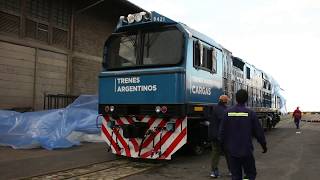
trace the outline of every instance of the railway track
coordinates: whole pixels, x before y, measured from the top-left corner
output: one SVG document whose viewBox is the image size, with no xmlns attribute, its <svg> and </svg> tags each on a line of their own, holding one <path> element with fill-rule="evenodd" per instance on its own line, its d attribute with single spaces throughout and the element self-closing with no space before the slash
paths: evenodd
<svg viewBox="0 0 320 180">
<path fill-rule="evenodd" d="M 132 175 L 150 170 L 154 168 L 159 167 L 164 165 L 164 163 L 146 161 L 138 160 L 136 161 L 128 159 L 116 159 L 116 160 L 98 163 L 93 164 L 76 168 L 69 169 L 41 175 L 25 178 L 22 179 L 31 180 L 62 180 L 110 180 L 121 179 Z"/>
</svg>

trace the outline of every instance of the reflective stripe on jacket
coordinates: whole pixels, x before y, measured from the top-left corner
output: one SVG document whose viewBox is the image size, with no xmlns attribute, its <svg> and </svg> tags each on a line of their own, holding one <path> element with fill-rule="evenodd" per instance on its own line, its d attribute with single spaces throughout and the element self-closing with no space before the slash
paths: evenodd
<svg viewBox="0 0 320 180">
<path fill-rule="evenodd" d="M 257 118 L 256 113 L 242 105 L 238 104 L 226 110 L 225 116 L 221 123 L 219 134 L 219 138 L 221 142 L 225 145 L 226 150 L 233 156 L 238 157 L 243 157 L 248 155 L 253 152 L 252 136 L 256 138 L 260 144 L 266 144 L 263 128 L 262 128 L 260 123 Z"/>
</svg>

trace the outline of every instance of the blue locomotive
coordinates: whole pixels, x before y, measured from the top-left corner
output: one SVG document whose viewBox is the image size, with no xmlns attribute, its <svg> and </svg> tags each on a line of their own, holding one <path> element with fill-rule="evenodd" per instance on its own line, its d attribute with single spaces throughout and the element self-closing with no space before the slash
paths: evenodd
<svg viewBox="0 0 320 180">
<path fill-rule="evenodd" d="M 235 103 L 235 92 L 239 89 L 246 89 L 249 94 L 249 100 L 247 105 L 256 111 L 264 127 L 271 128 L 280 120 L 279 111 L 285 107 L 285 101 L 280 93 L 280 87 L 270 76 L 239 58 L 232 55 L 232 53 L 205 35 L 181 23 L 176 22 L 155 12 L 143 12 L 120 17 L 118 25 L 114 32 L 107 40 L 104 47 L 103 69 L 99 77 L 99 112 L 103 118 L 101 130 L 103 139 L 107 142 L 114 154 L 137 158 L 162 159 L 171 159 L 172 154 L 186 144 L 199 152 L 203 144 L 206 144 L 208 123 L 206 113 L 218 103 L 218 97 L 223 94 L 227 94 L 231 99 L 230 105 Z"/>
</svg>

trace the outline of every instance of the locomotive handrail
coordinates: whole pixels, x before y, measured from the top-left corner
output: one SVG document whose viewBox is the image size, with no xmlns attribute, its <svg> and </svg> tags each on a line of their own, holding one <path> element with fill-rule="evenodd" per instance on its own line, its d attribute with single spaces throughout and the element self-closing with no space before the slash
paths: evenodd
<svg viewBox="0 0 320 180">
<path fill-rule="evenodd" d="M 96 126 L 99 130 L 101 127 L 102 123 L 99 124 L 98 121 L 99 117 L 104 116 L 102 114 L 98 114 L 97 118 L 96 119 Z"/>
<path fill-rule="evenodd" d="M 156 74 L 162 74 L 179 73 L 184 73 L 186 72 L 185 68 L 181 67 L 169 67 L 163 68 L 163 67 L 161 68 L 154 68 L 146 69 L 143 71 L 142 71 L 138 69 L 134 69 L 118 71 L 105 71 L 100 73 L 100 77 L 105 77 L 103 76 L 109 77 L 123 75 L 134 75 L 138 73 L 139 75 Z"/>
</svg>

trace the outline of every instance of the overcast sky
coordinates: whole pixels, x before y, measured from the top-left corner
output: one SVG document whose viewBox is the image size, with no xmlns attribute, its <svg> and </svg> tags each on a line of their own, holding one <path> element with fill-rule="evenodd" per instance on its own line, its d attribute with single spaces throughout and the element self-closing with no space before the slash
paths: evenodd
<svg viewBox="0 0 320 180">
<path fill-rule="evenodd" d="M 288 111 L 293 111 L 296 106 L 300 106 L 303 111 L 320 111 L 320 73 L 319 64 L 320 30 L 320 0 L 242 0 L 242 1 L 230 0 L 129 0 L 133 3 L 149 11 L 155 11 L 172 19 L 184 23 L 193 28 L 207 35 L 229 50 L 235 55 L 263 70 L 274 77 L 285 91 Z"/>
</svg>

